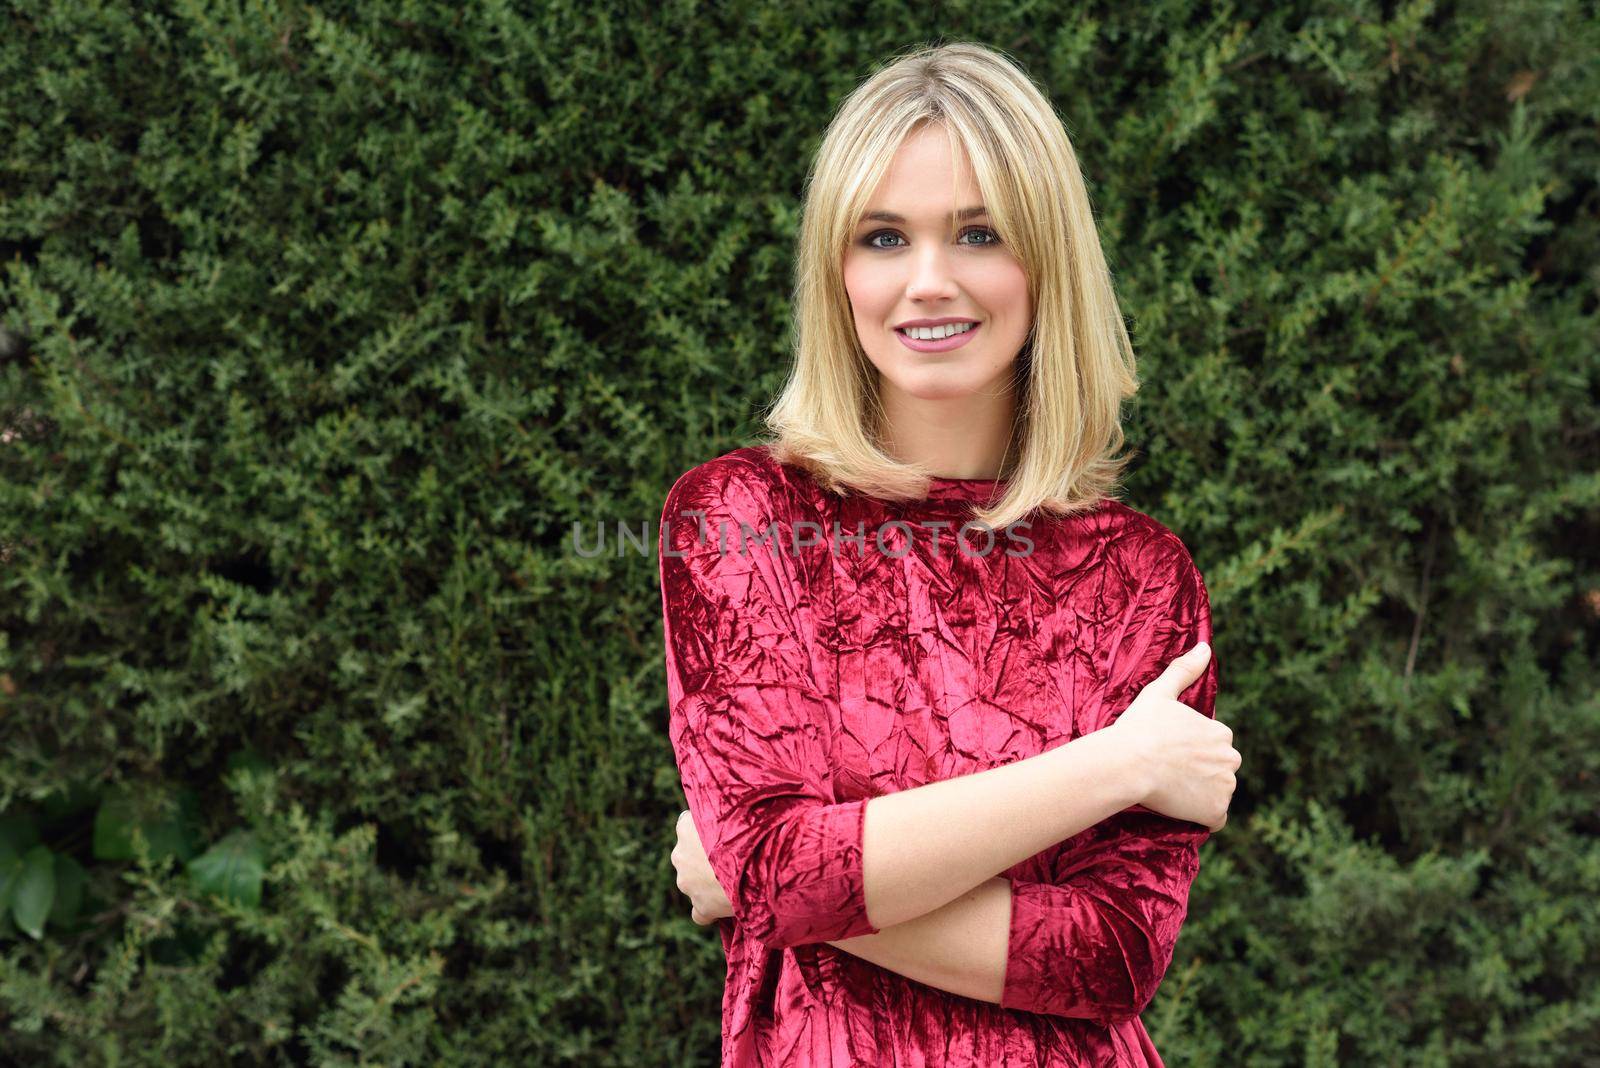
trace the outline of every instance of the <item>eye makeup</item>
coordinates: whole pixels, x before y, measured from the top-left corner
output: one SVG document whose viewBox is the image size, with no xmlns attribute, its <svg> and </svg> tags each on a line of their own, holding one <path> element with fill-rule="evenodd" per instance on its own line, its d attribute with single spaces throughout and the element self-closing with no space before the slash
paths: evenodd
<svg viewBox="0 0 1600 1068">
<path fill-rule="evenodd" d="M 968 233 L 977 231 L 988 234 L 993 239 L 979 243 L 968 243 L 968 247 L 983 248 L 997 246 L 1002 243 L 998 235 L 992 228 L 981 226 L 975 226 L 964 229 L 959 236 L 964 237 Z M 874 244 L 875 239 L 885 234 L 897 234 L 897 231 L 880 229 L 869 234 L 860 239 L 859 243 L 864 247 L 882 251 L 889 251 L 890 247 Z"/>
</svg>

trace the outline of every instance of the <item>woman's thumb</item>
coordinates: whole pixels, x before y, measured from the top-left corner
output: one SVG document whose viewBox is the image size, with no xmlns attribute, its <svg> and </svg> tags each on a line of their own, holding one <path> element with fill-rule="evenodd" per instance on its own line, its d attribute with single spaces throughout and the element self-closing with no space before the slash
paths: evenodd
<svg viewBox="0 0 1600 1068">
<path fill-rule="evenodd" d="M 1167 697 L 1174 700 L 1203 673 L 1210 655 L 1210 647 L 1206 642 L 1200 642 L 1185 653 L 1171 661 L 1165 671 L 1148 686 L 1155 687 Z"/>
</svg>

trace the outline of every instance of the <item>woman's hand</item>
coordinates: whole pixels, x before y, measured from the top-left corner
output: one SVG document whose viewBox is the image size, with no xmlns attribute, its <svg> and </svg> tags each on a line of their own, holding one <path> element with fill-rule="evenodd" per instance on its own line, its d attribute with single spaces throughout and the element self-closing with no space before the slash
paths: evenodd
<svg viewBox="0 0 1600 1068">
<path fill-rule="evenodd" d="M 733 916 L 730 902 L 714 875 L 690 813 L 687 809 L 679 817 L 677 823 L 677 843 L 671 854 L 672 863 L 677 870 L 677 887 L 692 900 L 691 916 L 696 924 L 709 925 L 718 919 Z"/>
<path fill-rule="evenodd" d="M 1202 676 L 1210 660 L 1210 647 L 1202 643 L 1172 662 L 1160 676 L 1144 687 L 1130 707 L 1107 729 L 1118 732 L 1134 753 L 1135 765 L 1146 769 L 1152 788 L 1139 803 L 1151 810 L 1176 818 L 1203 824 L 1215 832 L 1224 828 L 1242 756 L 1232 745 L 1233 733 L 1227 726 L 1178 701 L 1178 696 Z"/>
</svg>

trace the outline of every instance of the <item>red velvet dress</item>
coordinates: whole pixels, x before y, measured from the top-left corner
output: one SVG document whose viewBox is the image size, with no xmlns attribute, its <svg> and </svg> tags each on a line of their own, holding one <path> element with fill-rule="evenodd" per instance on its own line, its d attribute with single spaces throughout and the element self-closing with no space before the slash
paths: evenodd
<svg viewBox="0 0 1600 1068">
<path fill-rule="evenodd" d="M 1063 521 L 1036 512 L 1029 527 L 959 533 L 972 503 L 993 493 L 994 481 L 938 479 L 925 500 L 908 504 L 825 492 L 801 469 L 779 463 L 762 447 L 744 447 L 695 467 L 676 480 L 665 503 L 660 551 L 671 740 L 692 819 L 735 916 L 717 922 L 727 961 L 721 1063 L 733 1066 L 1161 1066 L 1140 1017 L 1170 964 L 1208 829 L 1134 806 L 1001 872 L 1013 886 L 1003 998 L 998 1005 L 919 983 L 826 943 L 877 932 L 864 903 L 862 831 L 868 799 L 1032 757 L 1111 723 L 1170 662 L 1212 633 L 1205 585 L 1182 541 L 1162 524 L 1114 500 Z M 1216 654 L 1181 701 L 1214 716 Z"/>
</svg>

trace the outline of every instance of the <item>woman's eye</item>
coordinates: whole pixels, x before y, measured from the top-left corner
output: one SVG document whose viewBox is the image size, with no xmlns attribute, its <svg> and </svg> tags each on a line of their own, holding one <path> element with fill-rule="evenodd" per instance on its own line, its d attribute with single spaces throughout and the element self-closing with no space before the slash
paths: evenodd
<svg viewBox="0 0 1600 1068">
<path fill-rule="evenodd" d="M 1000 244 L 998 236 L 991 228 L 978 226 L 968 228 L 959 235 L 963 238 L 972 233 L 979 233 L 987 235 L 991 239 L 981 242 L 958 242 L 979 247 Z M 890 237 L 897 238 L 901 236 L 895 231 L 884 230 L 875 232 L 864 239 L 862 243 L 869 247 L 884 250 L 896 247 L 892 245 L 885 245 L 877 243 L 878 239 Z"/>
</svg>

